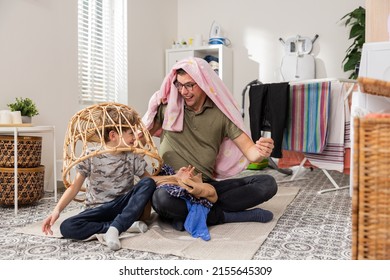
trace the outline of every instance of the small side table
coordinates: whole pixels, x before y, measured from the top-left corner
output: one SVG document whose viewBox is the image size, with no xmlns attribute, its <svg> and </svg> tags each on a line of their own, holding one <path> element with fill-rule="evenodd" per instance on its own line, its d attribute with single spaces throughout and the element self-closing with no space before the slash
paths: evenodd
<svg viewBox="0 0 390 280">
<path fill-rule="evenodd" d="M 56 154 L 55 131 L 55 126 L 30 126 L 23 124 L 15 126 L 9 125 L 10 126 L 1 124 L 0 127 L 0 134 L 14 134 L 14 160 L 15 158 L 14 167 L 14 202 L 15 216 L 18 212 L 18 153 L 17 149 L 18 139 L 18 135 L 21 133 L 49 133 L 52 135 L 53 147 L 53 175 L 54 199 L 57 203 L 57 189 L 56 166 Z"/>
</svg>

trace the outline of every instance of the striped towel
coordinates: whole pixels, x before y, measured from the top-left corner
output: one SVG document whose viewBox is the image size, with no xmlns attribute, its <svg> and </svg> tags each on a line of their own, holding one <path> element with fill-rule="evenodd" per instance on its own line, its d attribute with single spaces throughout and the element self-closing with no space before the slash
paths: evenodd
<svg viewBox="0 0 390 280">
<path fill-rule="evenodd" d="M 318 154 L 313 154 L 305 153 L 305 155 L 311 164 L 322 169 L 331 170 L 335 170 L 341 172 L 345 171 L 346 155 L 346 148 L 350 148 L 350 115 L 348 97 L 354 86 L 354 83 L 348 83 L 337 81 L 333 81 L 330 99 L 329 121 L 328 124 L 329 129 L 328 133 L 327 142 L 322 152 Z"/>
<path fill-rule="evenodd" d="M 326 143 L 328 123 L 329 105 L 331 86 L 331 82 L 322 82 L 318 83 L 313 83 L 290 85 L 289 111 L 288 118 L 287 127 L 284 134 L 283 145 L 283 149 L 309 153 L 321 153 Z"/>
</svg>

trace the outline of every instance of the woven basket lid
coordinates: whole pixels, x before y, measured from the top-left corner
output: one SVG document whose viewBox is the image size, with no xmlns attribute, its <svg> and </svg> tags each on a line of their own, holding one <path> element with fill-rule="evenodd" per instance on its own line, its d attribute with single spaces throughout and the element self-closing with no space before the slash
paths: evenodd
<svg viewBox="0 0 390 280">
<path fill-rule="evenodd" d="M 119 151 L 129 151 L 138 154 L 142 154 L 149 165 L 151 170 L 150 174 L 157 175 L 161 168 L 162 160 L 154 143 L 151 135 L 142 122 L 138 113 L 132 108 L 126 105 L 112 102 L 110 103 L 102 103 L 90 106 L 76 113 L 70 120 L 65 137 L 64 144 L 63 181 L 67 188 L 71 183 L 74 173 L 72 169 L 75 165 L 86 159 L 100 154 Z M 129 128 L 132 130 L 135 140 L 133 145 L 126 145 L 126 147 L 110 147 L 105 144 L 106 128 L 113 128 L 122 138 L 122 129 Z M 92 146 L 100 147 L 96 151 L 87 155 L 87 149 Z"/>
</svg>

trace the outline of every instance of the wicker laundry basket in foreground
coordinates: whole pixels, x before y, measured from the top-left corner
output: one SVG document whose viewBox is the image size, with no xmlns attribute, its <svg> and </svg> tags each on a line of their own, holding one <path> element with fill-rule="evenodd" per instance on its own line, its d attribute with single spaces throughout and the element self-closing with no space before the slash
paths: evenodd
<svg viewBox="0 0 390 280">
<path fill-rule="evenodd" d="M 355 118 L 354 123 L 353 186 L 352 215 L 352 259 L 371 259 L 375 260 L 386 259 L 390 259 L 390 118 L 376 117 L 370 118 Z"/>
<path fill-rule="evenodd" d="M 359 77 L 358 80 L 361 92 L 367 93 L 373 95 L 388 97 L 390 97 L 390 81 L 387 81 L 381 80 L 365 77 Z"/>
<path fill-rule="evenodd" d="M 363 118 L 354 118 L 353 177 L 352 223 L 352 259 L 390 259 L 390 118 L 388 114 L 372 114 Z M 364 77 L 359 77 L 358 80 L 361 91 L 367 94 L 386 97 L 390 97 L 390 82 Z"/>
</svg>

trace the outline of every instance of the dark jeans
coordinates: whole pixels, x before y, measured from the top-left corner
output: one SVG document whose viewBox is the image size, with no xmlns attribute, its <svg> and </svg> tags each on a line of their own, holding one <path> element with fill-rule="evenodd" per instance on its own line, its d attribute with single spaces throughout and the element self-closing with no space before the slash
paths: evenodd
<svg viewBox="0 0 390 280">
<path fill-rule="evenodd" d="M 66 238 L 79 240 L 83 240 L 95 234 L 106 232 L 111 225 L 118 229 L 119 233 L 126 231 L 141 215 L 146 205 L 150 200 L 157 186 L 152 178 L 143 178 L 138 182 L 130 192 L 100 206 L 86 210 L 78 214 L 63 221 L 60 227 L 61 234 Z"/>
<path fill-rule="evenodd" d="M 232 212 L 241 211 L 258 205 L 272 198 L 277 193 L 277 185 L 275 179 L 269 175 L 256 175 L 246 177 L 229 179 L 218 181 L 211 181 L 207 182 L 214 186 L 218 195 L 218 200 L 210 210 L 207 219 L 207 225 L 214 225 L 224 223 L 224 216 L 223 212 Z M 163 189 L 158 189 L 153 193 L 152 204 L 153 209 L 164 219 L 184 222 L 188 213 L 186 203 L 183 199 L 171 196 Z"/>
</svg>

